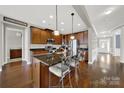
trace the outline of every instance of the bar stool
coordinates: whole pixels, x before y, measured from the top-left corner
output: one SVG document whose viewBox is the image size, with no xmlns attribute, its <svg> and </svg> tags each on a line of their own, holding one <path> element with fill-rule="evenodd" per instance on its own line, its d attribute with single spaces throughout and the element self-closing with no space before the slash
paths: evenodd
<svg viewBox="0 0 124 93">
<path fill-rule="evenodd" d="M 67 76 L 68 74 L 70 86 L 72 87 L 71 80 L 70 72 L 71 74 L 70 66 L 69 66 L 64 63 L 68 60 L 67 59 L 64 55 L 62 58 L 62 62 L 49 67 L 49 87 L 51 87 L 51 73 L 60 78 L 59 81 L 60 84 L 61 82 L 61 86 L 63 89 L 64 85 L 64 80 L 65 76 Z"/>
<path fill-rule="evenodd" d="M 79 50 L 77 55 L 72 57 L 73 56 L 68 56 L 68 59 L 67 64 L 70 66 L 75 68 L 79 68 L 79 64 L 81 60 L 81 53 L 83 52 L 80 51 Z"/>
<path fill-rule="evenodd" d="M 67 65 L 74 68 L 75 72 L 76 83 L 78 87 L 79 76 L 78 71 L 81 71 L 79 69 L 80 59 L 81 61 L 80 57 L 81 59 L 81 53 L 83 53 L 79 51 L 77 56 L 72 56 L 74 57 L 68 56 L 68 60 L 66 62 Z"/>
</svg>

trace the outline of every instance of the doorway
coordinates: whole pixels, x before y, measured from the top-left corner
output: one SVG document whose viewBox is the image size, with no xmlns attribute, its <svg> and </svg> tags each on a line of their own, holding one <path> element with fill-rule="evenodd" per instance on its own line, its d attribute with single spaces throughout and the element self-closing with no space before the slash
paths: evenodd
<svg viewBox="0 0 124 93">
<path fill-rule="evenodd" d="M 102 53 L 110 53 L 111 51 L 111 45 L 110 47 L 111 39 L 109 38 L 101 38 L 103 39 L 99 39 L 99 51 L 97 52 Z"/>
<path fill-rule="evenodd" d="M 24 31 L 25 29 L 21 27 L 14 25 L 8 24 L 4 24 L 4 52 L 5 50 L 4 57 L 4 63 L 5 61 L 4 65 L 5 64 L 13 62 L 22 62 L 23 54 L 23 43 Z"/>
</svg>

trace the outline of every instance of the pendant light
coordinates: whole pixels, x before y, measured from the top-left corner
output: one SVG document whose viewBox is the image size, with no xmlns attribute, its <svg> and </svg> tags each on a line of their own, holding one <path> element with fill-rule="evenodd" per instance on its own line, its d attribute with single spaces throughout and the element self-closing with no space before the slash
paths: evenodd
<svg viewBox="0 0 124 93">
<path fill-rule="evenodd" d="M 54 31 L 54 35 L 57 35 L 55 36 L 59 35 L 58 26 L 58 16 L 57 11 L 58 13 L 57 6 L 56 4 L 56 30 Z"/>
<path fill-rule="evenodd" d="M 70 39 L 73 39 L 71 40 L 75 39 L 75 37 L 73 31 L 73 19 L 74 13 L 71 13 L 72 19 L 72 33 L 70 37 Z"/>
</svg>

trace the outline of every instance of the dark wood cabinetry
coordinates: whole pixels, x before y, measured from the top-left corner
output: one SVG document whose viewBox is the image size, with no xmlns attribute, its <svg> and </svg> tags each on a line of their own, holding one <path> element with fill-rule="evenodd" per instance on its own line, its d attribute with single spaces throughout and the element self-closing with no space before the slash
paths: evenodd
<svg viewBox="0 0 124 93">
<path fill-rule="evenodd" d="M 31 28 L 31 37 L 32 41 L 31 39 L 32 43 L 33 44 L 41 44 L 41 30 L 37 28 Z"/>
<path fill-rule="evenodd" d="M 64 42 L 68 44 L 70 39 L 70 35 L 71 36 L 69 33 L 68 35 L 64 35 Z"/>
<path fill-rule="evenodd" d="M 53 35 L 53 31 L 48 29 L 42 29 L 34 27 L 31 27 L 31 43 L 34 44 L 47 44 L 47 40 L 50 39 L 55 39 L 55 44 L 62 44 L 62 35 L 56 36 Z"/>
<path fill-rule="evenodd" d="M 33 85 L 34 83 L 34 88 L 38 88 L 42 85 L 40 83 L 41 79 L 39 78 L 41 78 L 40 74 L 41 70 L 40 69 L 40 64 L 39 60 L 35 59 L 33 59 L 33 83 L 34 81 Z"/>
<path fill-rule="evenodd" d="M 84 43 L 88 43 L 88 32 L 85 31 L 84 33 L 84 37 L 83 40 L 84 38 Z"/>
<path fill-rule="evenodd" d="M 52 31 L 50 31 L 46 30 L 33 27 L 31 27 L 31 32 L 32 44 L 46 44 L 47 43 L 47 39 L 52 38 Z"/>
<path fill-rule="evenodd" d="M 47 44 L 47 40 L 52 38 L 52 32 L 44 30 L 42 30 L 41 33 L 41 44 Z"/>
<path fill-rule="evenodd" d="M 83 32 L 74 33 L 75 38 L 78 40 L 80 45 L 83 44 L 88 44 L 88 31 L 81 31 Z M 68 45 L 70 38 L 71 34 L 66 34 L 68 35 L 64 35 L 64 39 L 65 43 L 67 43 Z"/>
<path fill-rule="evenodd" d="M 22 49 L 10 49 L 10 59 L 17 58 L 21 58 L 22 56 Z"/>
<path fill-rule="evenodd" d="M 47 66 L 41 62 L 39 62 L 41 61 L 35 58 L 33 58 L 33 75 L 34 87 L 37 88 L 48 88 L 49 86 L 49 66 Z M 58 80 L 53 81 L 55 82 Z"/>
<path fill-rule="evenodd" d="M 54 38 L 55 42 L 54 44 L 62 44 L 62 35 L 55 36 L 55 34 L 53 40 Z"/>
</svg>

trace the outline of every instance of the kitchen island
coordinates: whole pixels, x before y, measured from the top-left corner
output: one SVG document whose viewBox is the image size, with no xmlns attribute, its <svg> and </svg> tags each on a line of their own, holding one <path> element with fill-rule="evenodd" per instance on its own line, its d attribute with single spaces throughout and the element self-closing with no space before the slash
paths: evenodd
<svg viewBox="0 0 124 93">
<path fill-rule="evenodd" d="M 49 66 L 51 66 L 61 62 L 61 60 L 62 54 L 47 54 L 45 55 L 34 55 L 33 58 L 33 64 L 32 62 L 33 66 L 33 73 L 34 87 L 47 88 L 49 87 Z M 57 80 L 60 80 L 56 77 L 51 79 L 53 80 L 51 81 L 55 81 L 53 82 L 55 86 L 56 83 L 57 85 Z"/>
</svg>

